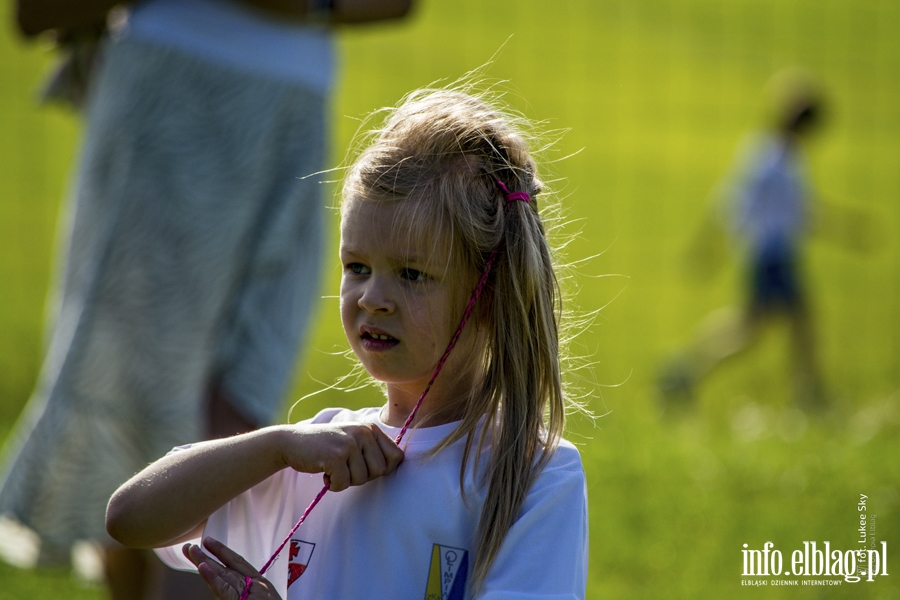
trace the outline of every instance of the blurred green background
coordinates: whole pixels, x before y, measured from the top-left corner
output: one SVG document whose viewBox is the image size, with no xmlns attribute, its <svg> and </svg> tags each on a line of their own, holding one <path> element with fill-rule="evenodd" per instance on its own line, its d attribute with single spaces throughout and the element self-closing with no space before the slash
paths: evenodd
<svg viewBox="0 0 900 600">
<path fill-rule="evenodd" d="M 412 18 L 401 25 L 343 30 L 339 38 L 344 67 L 333 110 L 333 163 L 339 163 L 360 118 L 375 108 L 395 103 L 406 92 L 439 80 L 449 82 L 497 57 L 484 69 L 510 105 L 552 130 L 568 130 L 551 153 L 549 169 L 568 215 L 569 261 L 587 259 L 574 269 L 570 305 L 583 313 L 602 309 L 572 345 L 586 367 L 569 374 L 600 419 L 573 418 L 568 437 L 580 445 L 589 483 L 591 531 L 589 598 L 900 598 L 897 550 L 900 507 L 900 251 L 894 239 L 900 228 L 900 4 L 894 0 L 561 0 L 553 3 L 528 0 L 422 0 Z M 686 275 L 685 253 L 709 206 L 710 192 L 728 169 L 742 137 L 762 122 L 762 87 L 776 70 L 801 65 L 821 77 L 828 95 L 827 127 L 809 148 L 813 183 L 827 200 L 854 213 L 869 215 L 881 242 L 870 252 L 855 252 L 828 241 L 812 241 L 807 256 L 807 271 L 832 409 L 826 415 L 806 416 L 792 402 L 787 331 L 774 326 L 753 349 L 718 370 L 704 382 L 691 406 L 661 413 L 653 385 L 663 359 L 689 339 L 702 317 L 715 308 L 740 302 L 741 270 L 730 261 L 717 276 L 700 283 Z M 54 57 L 46 45 L 19 40 L 8 19 L 0 34 L 0 441 L 6 438 L 38 376 L 57 227 L 65 216 L 65 194 L 79 139 L 79 118 L 63 109 L 35 106 L 36 89 Z M 888 542 L 890 577 L 832 588 L 741 587 L 742 543 L 758 549 L 768 540 L 787 555 L 808 539 L 851 550 L 857 542 L 859 494 L 869 495 L 868 514 L 877 514 L 877 538 Z M 290 400 L 322 388 L 349 370 L 337 309 L 336 220 L 333 216 L 324 300 L 295 378 Z M 33 573 L 0 566 L 0 599 L 103 598 L 103 589 L 79 584 L 65 573 Z M 330 405 L 362 406 L 380 402 L 377 391 L 369 389 L 347 394 L 333 390 L 305 400 L 292 413 L 297 419 Z"/>
</svg>

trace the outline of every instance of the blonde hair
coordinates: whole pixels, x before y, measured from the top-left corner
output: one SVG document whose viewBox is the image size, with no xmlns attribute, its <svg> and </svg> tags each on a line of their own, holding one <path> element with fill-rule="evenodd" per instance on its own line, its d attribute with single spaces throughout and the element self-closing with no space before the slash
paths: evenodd
<svg viewBox="0 0 900 600">
<path fill-rule="evenodd" d="M 472 585 L 477 591 L 521 508 L 530 485 L 556 449 L 564 428 L 565 400 L 560 373 L 559 334 L 560 295 L 552 255 L 538 207 L 542 188 L 524 131 L 523 120 L 500 111 L 481 98 L 460 91 L 421 90 L 408 95 L 398 107 L 390 111 L 384 125 L 373 133 L 373 140 L 352 165 L 344 182 L 343 199 L 403 203 L 411 208 L 412 222 L 404 223 L 404 232 L 419 239 L 446 241 L 465 298 L 494 249 L 498 249 L 495 262 L 473 318 L 481 329 L 482 352 L 473 354 L 483 377 L 461 407 L 461 423 L 433 452 L 438 452 L 465 437 L 464 459 L 459 476 L 462 484 L 469 459 L 478 464 L 483 448 L 492 446 L 487 471 L 488 490 L 479 522 Z M 526 192 L 532 200 L 508 202 L 497 181 L 503 182 L 511 192 Z M 486 415 L 480 437 L 475 433 Z"/>
</svg>

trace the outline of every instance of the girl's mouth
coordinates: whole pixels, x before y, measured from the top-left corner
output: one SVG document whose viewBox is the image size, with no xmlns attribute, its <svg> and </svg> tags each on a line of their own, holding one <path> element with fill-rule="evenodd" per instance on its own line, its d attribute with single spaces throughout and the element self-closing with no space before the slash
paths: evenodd
<svg viewBox="0 0 900 600">
<path fill-rule="evenodd" d="M 399 344 L 399 340 L 385 334 L 377 334 L 366 332 L 364 332 L 361 336 L 363 347 L 369 351 L 382 351 L 390 349 Z"/>
</svg>

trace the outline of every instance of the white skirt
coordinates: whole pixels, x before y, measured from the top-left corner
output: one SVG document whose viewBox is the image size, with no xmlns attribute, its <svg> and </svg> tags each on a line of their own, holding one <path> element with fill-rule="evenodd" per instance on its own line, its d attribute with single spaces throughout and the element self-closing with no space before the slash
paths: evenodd
<svg viewBox="0 0 900 600">
<path fill-rule="evenodd" d="M 318 296 L 323 210 L 318 178 L 300 179 L 323 169 L 325 146 L 323 95 L 210 62 L 152 43 L 127 38 L 107 45 L 88 106 L 86 137 L 70 209 L 70 230 L 59 283 L 57 314 L 38 386 L 6 448 L 0 510 L 36 531 L 41 539 L 43 564 L 65 561 L 75 540 L 110 541 L 105 530 L 105 508 L 110 495 L 124 481 L 174 446 L 201 439 L 206 395 L 211 383 L 217 382 L 247 417 L 263 426 L 277 416 L 308 318 Z"/>
</svg>

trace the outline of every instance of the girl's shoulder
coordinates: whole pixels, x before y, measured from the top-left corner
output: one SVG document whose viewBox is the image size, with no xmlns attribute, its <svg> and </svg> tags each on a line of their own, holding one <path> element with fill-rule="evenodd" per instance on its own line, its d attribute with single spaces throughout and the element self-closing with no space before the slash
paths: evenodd
<svg viewBox="0 0 900 600">
<path fill-rule="evenodd" d="M 381 409 L 380 407 L 370 407 L 354 410 L 337 407 L 323 409 L 311 419 L 309 419 L 304 422 L 316 424 L 339 423 L 368 423 L 377 422 Z"/>
<path fill-rule="evenodd" d="M 548 515 L 566 515 L 567 520 L 575 520 L 576 516 L 585 516 L 587 508 L 587 484 L 580 454 L 576 446 L 566 440 L 560 440 L 559 444 L 546 464 L 536 477 L 529 489 L 523 509 L 524 512 L 538 511 L 533 514 L 540 514 L 542 520 L 546 520 Z"/>
<path fill-rule="evenodd" d="M 540 476 L 555 473 L 560 476 L 572 476 L 584 479 L 584 471 L 581 458 L 580 453 L 576 446 L 567 440 L 561 439 L 557 447 L 546 464 Z"/>
</svg>

